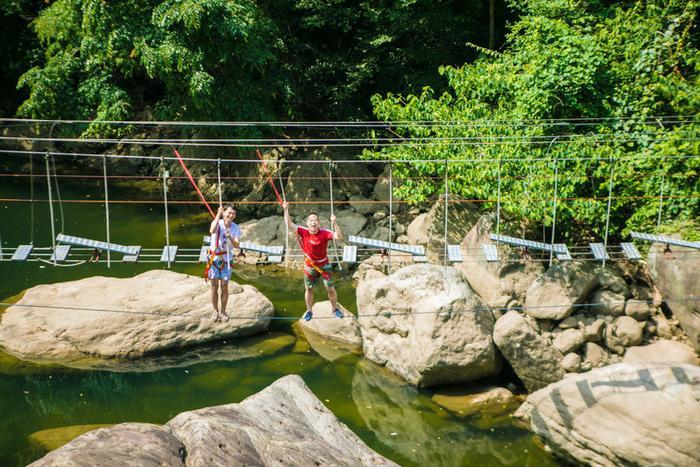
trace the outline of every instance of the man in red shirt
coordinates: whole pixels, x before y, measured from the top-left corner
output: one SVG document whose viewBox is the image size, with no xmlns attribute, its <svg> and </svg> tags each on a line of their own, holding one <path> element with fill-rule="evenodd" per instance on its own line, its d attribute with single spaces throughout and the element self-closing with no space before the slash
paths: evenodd
<svg viewBox="0 0 700 467">
<path fill-rule="evenodd" d="M 292 223 L 288 210 L 288 202 L 283 202 L 283 208 L 285 221 L 290 230 L 296 234 L 305 256 L 304 274 L 306 311 L 303 316 L 304 321 L 312 320 L 312 308 L 314 301 L 314 288 L 320 276 L 325 284 L 334 315 L 338 318 L 343 318 L 343 314 L 337 305 L 337 295 L 331 275 L 332 267 L 327 254 L 327 246 L 329 241 L 335 239 L 342 239 L 342 235 L 335 216 L 331 215 L 330 219 L 333 230 L 321 229 L 318 215 L 313 212 L 309 213 L 306 220 L 307 228 Z"/>
</svg>

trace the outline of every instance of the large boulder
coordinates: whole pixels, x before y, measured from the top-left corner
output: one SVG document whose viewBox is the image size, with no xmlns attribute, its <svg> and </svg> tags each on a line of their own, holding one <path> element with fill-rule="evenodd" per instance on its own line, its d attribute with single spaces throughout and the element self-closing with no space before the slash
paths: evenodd
<svg viewBox="0 0 700 467">
<path fill-rule="evenodd" d="M 333 415 L 314 395 L 298 375 L 288 375 L 240 403 L 206 408 L 179 414 L 163 426 L 129 423 L 86 433 L 34 463 L 35 466 L 54 465 L 251 465 L 397 465 L 372 450 Z"/>
<path fill-rule="evenodd" d="M 230 404 L 181 413 L 167 423 L 166 427 L 186 446 L 188 465 L 397 465 L 372 450 L 330 412 L 314 395 L 298 375 L 289 375 L 280 379 L 264 390 L 246 399 L 239 404 Z"/>
<path fill-rule="evenodd" d="M 357 300 L 359 320 L 362 331 L 364 353 L 370 359 L 391 369 L 413 384 L 423 386 L 464 382 L 495 374 L 500 371 L 501 362 L 492 341 L 493 317 L 489 309 L 472 290 L 459 272 L 452 268 L 422 264 L 408 266 L 388 276 L 377 272 L 360 282 L 357 289 Z"/>
<path fill-rule="evenodd" d="M 441 264 L 444 258 L 445 240 L 445 219 L 444 196 L 435 203 L 427 213 L 421 214 L 408 225 L 407 232 L 409 243 L 422 245 L 426 246 L 426 254 L 430 262 Z M 449 205 L 448 212 L 447 238 L 448 244 L 459 244 L 480 218 L 479 209 L 472 204 L 466 203 L 454 203 Z"/>
<path fill-rule="evenodd" d="M 92 277 L 76 281 L 36 286 L 27 290 L 22 299 L 4 313 L 0 325 L 0 344 L 8 352 L 20 358 L 37 361 L 59 361 L 65 364 L 78 363 L 82 360 L 100 358 L 134 359 L 171 349 L 177 349 L 234 337 L 247 336 L 264 332 L 269 327 L 269 318 L 275 314 L 273 304 L 253 286 L 229 283 L 228 313 L 232 318 L 226 323 L 213 322 L 210 287 L 201 278 L 164 270 L 153 270 L 128 278 Z"/>
<path fill-rule="evenodd" d="M 700 464 L 700 423 L 700 368 L 692 365 L 661 363 L 620 363 L 586 373 L 574 375 L 531 394 L 514 416 L 528 426 L 556 453 L 576 464 L 603 466 L 632 465 L 665 465 L 688 466 Z"/>
<path fill-rule="evenodd" d="M 529 286 L 526 293 L 525 308 L 528 315 L 540 319 L 560 320 L 570 316 L 575 309 L 575 305 L 584 302 L 598 285 L 599 280 L 595 272 L 595 266 L 590 263 L 572 261 L 556 264 L 541 275 Z"/>
<path fill-rule="evenodd" d="M 565 373 L 564 369 L 560 363 L 564 356 L 561 351 L 554 347 L 532 327 L 528 321 L 518 311 L 510 311 L 496 321 L 493 332 L 493 338 L 496 345 L 529 391 L 534 391 L 562 379 Z"/>
<path fill-rule="evenodd" d="M 700 255 L 695 254 L 697 250 L 672 245 L 671 253 L 664 253 L 664 245 L 653 244 L 649 252 L 647 261 L 654 283 L 663 295 L 666 304 L 680 323 L 681 327 L 689 339 L 690 343 L 695 349 L 700 351 L 700 303 L 697 299 L 700 295 Z"/>
<path fill-rule="evenodd" d="M 518 306 L 524 304 L 525 293 L 532 282 L 545 271 L 542 263 L 529 261 L 507 261 L 491 263 L 485 261 L 482 250 L 482 245 L 490 242 L 490 236 L 493 226 L 493 216 L 488 215 L 481 217 L 463 239 L 460 246 L 462 251 L 463 262 L 454 265 L 467 279 L 470 285 L 489 306 L 500 308 L 504 308 L 510 304 Z M 501 249 L 506 251 L 505 255 L 510 255 L 508 246 Z M 516 255 L 513 259 L 519 259 Z"/>
</svg>

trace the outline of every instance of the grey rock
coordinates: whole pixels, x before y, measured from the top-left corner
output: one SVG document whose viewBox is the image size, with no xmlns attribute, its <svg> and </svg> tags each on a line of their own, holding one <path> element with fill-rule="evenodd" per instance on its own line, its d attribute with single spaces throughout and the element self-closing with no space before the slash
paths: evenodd
<svg viewBox="0 0 700 467">
<path fill-rule="evenodd" d="M 622 363 L 572 376 L 530 395 L 514 416 L 529 427 L 557 454 L 576 464 L 599 466 L 640 465 L 667 465 L 688 466 L 700 464 L 700 426 L 697 422 L 700 417 L 700 368 L 692 365 L 660 363 Z"/>
<path fill-rule="evenodd" d="M 509 311 L 496 322 L 493 332 L 493 339 L 499 349 L 529 391 L 538 389 L 563 378 L 564 371 L 560 363 L 563 357 L 562 353 L 555 348 L 551 347 L 545 339 L 532 329 L 523 316 L 515 311 Z"/>
<path fill-rule="evenodd" d="M 375 221 L 376 222 L 386 218 L 387 216 L 387 214 L 385 212 L 381 211 L 376 211 L 372 216 L 373 221 Z"/>
<path fill-rule="evenodd" d="M 428 213 L 419 215 L 408 227 L 409 243 L 425 245 L 427 258 L 430 262 L 441 263 L 444 252 L 445 238 L 445 222 L 444 197 L 441 197 L 431 208 Z M 447 237 L 448 244 L 459 244 L 480 218 L 480 211 L 478 207 L 469 203 L 451 203 L 449 207 L 448 214 Z"/>
<path fill-rule="evenodd" d="M 603 338 L 604 331 L 606 324 L 604 320 L 600 319 L 597 319 L 588 325 L 584 328 L 584 337 L 587 342 L 600 342 Z"/>
<path fill-rule="evenodd" d="M 374 452 L 332 414 L 314 395 L 298 375 L 288 375 L 238 404 L 229 404 L 180 413 L 163 426 L 140 424 L 123 424 L 86 433 L 41 459 L 34 465 L 173 465 L 199 465 L 392 465 L 397 465 Z"/>
<path fill-rule="evenodd" d="M 681 343 L 669 340 L 661 339 L 651 344 L 642 346 L 634 346 L 627 349 L 623 359 L 624 362 L 672 362 L 685 363 L 693 365 L 699 365 L 700 363 L 698 356 L 695 351 L 691 346 Z"/>
<path fill-rule="evenodd" d="M 506 261 L 495 263 L 488 263 L 483 260 L 482 245 L 490 242 L 490 234 L 492 230 L 494 221 L 492 216 L 482 216 L 467 234 L 461 243 L 462 254 L 464 261 L 454 265 L 467 279 L 472 288 L 492 307 L 506 307 L 521 306 L 525 299 L 525 293 L 529 286 L 540 274 L 544 273 L 544 268 L 540 262 L 514 262 Z"/>
<path fill-rule="evenodd" d="M 654 283 L 666 299 L 666 303 L 680 323 L 680 326 L 688 337 L 691 345 L 700 352 L 700 301 L 688 301 L 687 297 L 700 297 L 700 255 L 694 254 L 697 250 L 681 247 L 673 246 L 670 254 L 663 254 L 664 245 L 654 244 L 650 249 L 647 261 Z"/>
<path fill-rule="evenodd" d="M 386 366 L 414 385 L 425 386 L 463 382 L 497 374 L 500 370 L 501 362 L 491 338 L 493 319 L 492 313 L 471 289 L 461 274 L 454 269 L 425 264 L 404 267 L 389 276 L 376 272 L 359 283 L 357 289 L 357 301 L 359 320 L 362 332 L 364 354 L 371 360 Z"/>
<path fill-rule="evenodd" d="M 653 317 L 653 321 L 656 326 L 656 332 L 659 337 L 669 339 L 674 336 L 674 330 L 673 326 L 663 314 L 659 313 Z"/>
<path fill-rule="evenodd" d="M 396 465 L 369 448 L 328 410 L 314 395 L 298 375 L 289 375 L 280 379 L 259 393 L 249 397 L 239 404 L 230 404 L 181 413 L 165 425 L 181 440 L 187 449 L 187 461 L 189 465 L 335 465 Z"/>
<path fill-rule="evenodd" d="M 589 309 L 596 314 L 606 314 L 612 316 L 621 316 L 625 314 L 625 299 L 624 295 L 619 294 L 606 290 L 597 290 L 590 298 L 590 302 Z"/>
<path fill-rule="evenodd" d="M 646 321 L 652 315 L 655 310 L 654 306 L 644 301 L 631 299 L 627 301 L 625 309 L 625 314 L 639 321 Z"/>
<path fill-rule="evenodd" d="M 633 318 L 626 316 L 624 316 L 617 319 L 614 326 L 614 331 L 620 342 L 624 347 L 628 347 L 641 344 L 643 325 Z"/>
<path fill-rule="evenodd" d="M 527 314 L 536 318 L 561 320 L 571 315 L 575 308 L 574 305 L 584 302 L 598 284 L 598 278 L 595 273 L 594 266 L 589 263 L 575 262 L 568 262 L 555 265 L 538 277 L 528 288 L 526 294 L 525 307 Z"/>
<path fill-rule="evenodd" d="M 358 214 L 364 215 L 368 215 L 373 214 L 377 206 L 369 200 L 361 196 L 354 195 L 349 197 L 349 201 L 350 205 Z"/>
<path fill-rule="evenodd" d="M 584 357 L 586 361 L 590 363 L 591 366 L 595 368 L 607 365 L 608 361 L 609 363 L 610 355 L 602 347 L 592 342 L 585 343 L 584 352 Z"/>
<path fill-rule="evenodd" d="M 601 289 L 612 292 L 612 293 L 623 296 L 623 298 L 630 298 L 632 294 L 625 280 L 620 276 L 620 272 L 609 267 L 606 267 L 606 269 L 597 271 L 597 274 Z"/>
<path fill-rule="evenodd" d="M 561 321 L 558 326 L 561 329 L 578 329 L 579 325 L 577 324 L 579 323 L 577 319 L 573 316 L 569 316 Z"/>
<path fill-rule="evenodd" d="M 581 356 L 575 353 L 567 353 L 562 360 L 561 364 L 564 370 L 568 373 L 575 373 L 579 371 L 581 366 L 582 361 Z"/>
<path fill-rule="evenodd" d="M 585 341 L 584 333 L 578 329 L 567 329 L 557 334 L 553 342 L 554 347 L 558 349 L 563 355 L 575 351 L 582 346 Z"/>
<path fill-rule="evenodd" d="M 337 221 L 346 240 L 349 235 L 356 235 L 361 232 L 367 223 L 367 218 L 363 215 L 350 209 L 347 209 L 336 212 Z"/>
<path fill-rule="evenodd" d="M 284 245 L 286 232 L 284 224 L 283 217 L 279 216 L 270 216 L 263 218 L 250 220 L 240 225 L 241 233 L 241 240 L 264 245 Z"/>
</svg>

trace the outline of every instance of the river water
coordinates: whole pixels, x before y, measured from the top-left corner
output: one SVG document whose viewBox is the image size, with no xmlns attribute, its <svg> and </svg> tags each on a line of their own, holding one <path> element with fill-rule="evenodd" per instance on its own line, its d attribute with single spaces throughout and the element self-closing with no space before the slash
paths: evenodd
<svg viewBox="0 0 700 467">
<path fill-rule="evenodd" d="M 286 374 L 300 374 L 316 396 L 344 423 L 373 449 L 400 464 L 441 466 L 558 465 L 537 445 L 529 433 L 509 425 L 481 426 L 455 417 L 431 401 L 434 390 L 417 390 L 382 368 L 355 354 L 338 355 L 332 344 L 321 350 L 327 360 L 294 332 L 292 320 L 273 322 L 269 334 L 251 339 L 233 340 L 153 359 L 146 366 L 128 371 L 81 370 L 21 362 L 0 351 L 0 466 L 26 465 L 44 454 L 30 439 L 32 432 L 73 425 L 131 422 L 164 423 L 180 412 L 220 404 L 240 402 Z M 149 269 L 166 267 L 158 263 L 123 264 L 115 261 L 108 270 L 104 254 L 100 263 L 58 268 L 41 262 L 0 262 L 0 299 L 11 297 L 34 285 L 66 281 L 98 275 L 129 277 Z M 112 242 L 161 249 L 165 242 L 163 205 L 114 204 L 109 204 Z M 51 246 L 51 229 L 47 202 L 34 202 L 33 223 L 29 202 L 0 201 L 0 232 L 5 260 L 12 246 L 33 241 L 36 246 Z M 248 266 L 237 268 L 233 281 L 254 285 L 274 303 L 277 316 L 296 317 L 304 311 L 301 271 L 280 271 L 267 266 Z M 63 233 L 105 240 L 104 204 L 98 203 L 63 202 Z M 169 207 L 171 244 L 197 249 L 208 226 L 201 205 L 180 205 Z M 102 200 L 103 187 L 99 179 L 59 180 L 63 200 Z M 120 184 L 110 182 L 110 199 L 161 199 L 157 181 Z M 30 189 L 27 177 L 0 177 L 0 198 L 30 198 Z M 336 276 L 340 302 L 355 313 L 355 293 L 350 277 Z M 172 270 L 200 276 L 202 265 L 174 263 Z M 36 177 L 34 199 L 47 200 L 46 178 Z M 27 165 L 18 166 L 11 160 L 0 164 L 1 173 L 27 171 Z M 56 232 L 61 231 L 60 209 L 56 202 Z M 503 385 L 513 380 L 505 376 L 491 382 Z M 318 290 L 318 299 L 325 299 L 325 292 Z M 44 160 L 36 159 L 37 170 Z"/>
</svg>

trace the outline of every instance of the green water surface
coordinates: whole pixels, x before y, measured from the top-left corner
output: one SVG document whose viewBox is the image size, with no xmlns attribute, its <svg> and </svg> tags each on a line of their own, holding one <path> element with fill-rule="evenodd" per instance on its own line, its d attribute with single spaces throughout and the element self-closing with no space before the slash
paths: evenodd
<svg viewBox="0 0 700 467">
<path fill-rule="evenodd" d="M 152 360 L 153 366 L 125 372 L 84 370 L 19 362 L 0 351 L 0 466 L 24 465 L 45 454 L 28 440 L 29 435 L 40 430 L 73 425 L 136 422 L 164 423 L 180 412 L 220 404 L 239 402 L 285 375 L 298 373 L 321 401 L 371 448 L 400 464 L 440 466 L 557 465 L 537 444 L 528 432 L 509 426 L 479 428 L 446 412 L 431 401 L 432 390 L 418 390 L 367 359 L 347 353 L 330 362 L 294 333 L 291 320 L 272 322 L 269 334 L 252 339 L 233 340 Z M 37 284 L 60 282 L 98 275 L 129 277 L 164 265 L 114 263 L 109 270 L 104 262 L 62 268 L 36 262 L 18 263 L 0 261 L 0 297 L 7 298 Z M 112 242 L 160 249 L 165 242 L 163 207 L 159 205 L 110 204 Z M 232 280 L 253 284 L 273 302 L 278 316 L 298 317 L 304 310 L 301 271 L 284 272 L 268 267 L 238 267 Z M 35 245 L 50 246 L 51 231 L 47 203 L 34 203 L 34 224 L 31 226 L 29 202 L 0 202 L 0 235 L 5 248 L 28 242 L 32 236 Z M 105 240 L 104 204 L 63 203 L 64 230 L 66 234 Z M 196 249 L 208 225 L 201 206 L 173 206 L 170 210 L 171 243 Z M 103 187 L 99 180 L 60 181 L 63 199 L 101 199 Z M 122 185 L 110 184 L 111 199 L 162 199 L 156 183 Z M 27 178 L 0 177 L 0 198 L 22 198 L 30 196 Z M 336 274 L 340 302 L 355 313 L 355 292 L 350 278 Z M 172 270 L 200 276 L 203 266 L 174 263 Z M 5 173 L 27 169 L 26 165 L 7 160 L 0 168 Z M 36 178 L 35 198 L 47 199 L 45 179 Z M 194 198 L 191 193 L 173 194 L 174 199 Z M 56 232 L 60 232 L 60 215 L 56 204 Z M 324 354 L 336 356 L 339 352 L 331 345 Z M 318 289 L 318 299 L 325 300 L 325 292 Z M 495 381 L 503 385 L 510 381 L 505 377 Z M 58 172 L 72 172 L 64 166 Z"/>
</svg>

